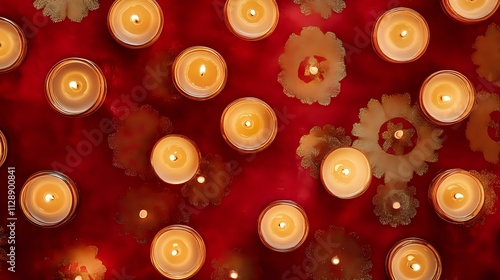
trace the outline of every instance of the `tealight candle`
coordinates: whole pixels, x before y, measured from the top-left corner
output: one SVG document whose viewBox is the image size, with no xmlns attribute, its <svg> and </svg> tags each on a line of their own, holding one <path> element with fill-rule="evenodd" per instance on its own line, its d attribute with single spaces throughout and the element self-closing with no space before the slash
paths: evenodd
<svg viewBox="0 0 500 280">
<path fill-rule="evenodd" d="M 151 245 L 150 255 L 153 266 L 164 276 L 171 279 L 186 279 L 191 277 L 199 271 L 204 263 L 206 256 L 206 248 L 203 240 L 199 233 L 190 227 L 182 225 L 171 225 L 159 231 L 154 238 Z"/>
<path fill-rule="evenodd" d="M 116 0 L 112 5 L 109 11 L 108 18 L 108 27 L 110 32 L 115 40 L 122 45 L 129 48 L 145 48 L 151 46 L 160 37 L 163 27 L 163 13 L 158 3 L 154 0 Z"/>
<path fill-rule="evenodd" d="M 349 199 L 357 197 L 363 194 L 367 189 L 371 182 L 372 175 L 370 163 L 364 153 L 355 148 L 349 147 L 344 147 L 333 150 L 322 160 L 320 175 L 323 185 L 329 193 L 339 198 L 345 199 Z"/>
<path fill-rule="evenodd" d="M 189 48 L 179 54 L 173 63 L 173 80 L 176 87 L 182 94 L 191 99 L 196 100 L 206 100 L 214 97 L 220 93 L 225 86 L 227 78 L 227 66 L 225 61 L 219 53 L 212 49 L 207 47 L 198 46 Z"/>
<path fill-rule="evenodd" d="M 75 183 L 70 178 L 63 174 L 55 171 L 40 171 L 31 176 L 24 185 L 20 193 L 20 205 L 23 212 L 29 221 L 38 226 L 45 227 L 55 227 L 63 225 L 73 218 L 79 202 L 79 194 Z"/>
<path fill-rule="evenodd" d="M 23 31 L 19 26 L 10 20 L 2 17 L 0 17 L 0 73 L 8 72 L 15 69 L 21 64 L 25 57 L 27 52 L 27 41 Z"/>
<path fill-rule="evenodd" d="M 433 180 L 429 189 L 429 198 L 437 214 L 446 221 L 453 223 L 461 223 L 469 221 L 476 217 L 482 209 L 485 201 L 485 194 L 484 187 L 480 180 L 470 173 L 464 170 L 458 169 L 451 169 L 438 174 Z"/>
<path fill-rule="evenodd" d="M 106 96 L 107 86 L 104 75 L 99 67 L 91 61 L 81 58 L 67 58 L 54 65 L 47 75 L 45 85 L 46 96 L 52 108 L 63 115 L 74 117 L 80 117 L 89 115 L 96 111 L 103 103 Z"/>
<path fill-rule="evenodd" d="M 279 17 L 279 11 L 278 6 L 275 0 L 227 0 L 224 8 L 225 16 L 225 22 L 230 31 L 238 37 L 242 39 L 251 41 L 264 39 L 273 33 L 278 23 Z"/>
<path fill-rule="evenodd" d="M 465 23 L 474 23 L 486 20 L 496 12 L 500 5 L 500 0 L 442 0 L 441 3 L 444 10 L 450 17 L 460 22 Z"/>
<path fill-rule="evenodd" d="M 0 129 L 0 167 L 4 164 L 7 158 L 8 151 L 8 147 L 7 140 L 3 132 Z"/>
<path fill-rule="evenodd" d="M 420 106 L 425 116 L 433 122 L 439 125 L 450 125 L 455 124 L 465 119 L 471 113 L 475 98 L 475 90 L 473 84 L 462 74 L 458 72 L 449 70 L 439 71 L 429 76 L 424 82 L 420 91 Z"/>
<path fill-rule="evenodd" d="M 429 43 L 430 33 L 426 20 L 417 12 L 408 8 L 401 7 L 389 10 L 379 17 L 375 25 L 372 35 L 372 39 L 373 47 L 380 57 L 390 62 L 400 63 L 411 62 L 416 60 L 422 56 L 425 52 Z"/>
<path fill-rule="evenodd" d="M 282 252 L 288 252 L 297 249 L 305 240 L 308 234 L 309 225 L 305 211 L 293 201 L 279 200 L 268 205 L 261 213 L 258 220 L 258 231 L 261 240 L 265 246 L 275 251 Z"/>
<path fill-rule="evenodd" d="M 198 171 L 201 158 L 199 151 L 195 143 L 186 137 L 185 136 L 172 134 L 164 137 L 157 142 L 154 147 L 151 156 L 151 163 L 154 170 L 160 179 L 169 184 L 181 184 L 186 182 L 193 178 Z"/>
<path fill-rule="evenodd" d="M 222 134 L 227 143 L 233 148 L 242 152 L 254 152 L 261 151 L 269 146 L 273 141 L 277 133 L 277 118 L 275 113 L 271 107 L 266 103 L 259 99 L 251 97 L 246 97 L 235 100 L 226 107 L 222 115 L 221 122 L 221 128 Z"/>
<path fill-rule="evenodd" d="M 395 280 L 408 280 L 412 279 L 417 280 L 436 280 L 440 277 L 442 270 L 441 258 L 433 246 L 424 240 L 417 238 L 408 238 L 400 241 L 392 248 L 386 259 L 386 267 L 389 278 Z"/>
</svg>

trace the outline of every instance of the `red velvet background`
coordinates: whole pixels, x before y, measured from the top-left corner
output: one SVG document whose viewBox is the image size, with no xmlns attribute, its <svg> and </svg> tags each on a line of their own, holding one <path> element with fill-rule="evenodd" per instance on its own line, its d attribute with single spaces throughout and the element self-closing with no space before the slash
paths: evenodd
<svg viewBox="0 0 500 280">
<path fill-rule="evenodd" d="M 470 58 L 475 37 L 484 34 L 489 23 L 500 21 L 500 12 L 484 23 L 467 26 L 455 22 L 444 14 L 438 1 L 384 0 L 347 1 L 347 9 L 325 21 L 318 15 L 304 16 L 291 0 L 278 0 L 280 15 L 278 27 L 269 38 L 256 42 L 245 42 L 231 34 L 221 19 L 223 0 L 159 1 L 165 15 L 165 26 L 160 39 L 150 48 L 139 50 L 126 49 L 115 42 L 107 30 L 107 14 L 112 0 L 102 0 L 100 9 L 92 12 L 80 23 L 64 22 L 55 24 L 45 19 L 32 6 L 32 1 L 4 0 L 0 6 L 0 16 L 7 17 L 22 26 L 29 37 L 27 58 L 15 72 L 0 75 L 0 127 L 9 138 L 9 159 L 0 170 L 0 224 L 6 225 L 7 166 L 16 167 L 18 193 L 25 180 L 36 171 L 50 169 L 54 161 L 65 162 L 66 146 L 74 147 L 85 137 L 81 131 L 98 128 L 100 119 L 115 117 L 112 102 L 122 95 L 129 95 L 134 87 L 142 84 L 146 66 L 158 64 L 154 57 L 171 59 L 182 50 L 193 45 L 209 46 L 220 52 L 228 63 L 229 77 L 225 90 L 214 99 L 203 102 L 191 101 L 177 94 L 164 100 L 150 93 L 142 104 L 150 104 L 162 114 L 172 120 L 176 133 L 184 134 L 196 142 L 203 153 L 218 153 L 227 161 L 234 160 L 242 167 L 240 174 L 234 177 L 230 194 L 217 206 L 210 206 L 193 215 L 189 224 L 203 236 L 207 246 L 207 262 L 194 279 L 208 279 L 212 271 L 210 261 L 237 247 L 258 259 L 266 279 L 281 279 L 282 274 L 293 265 L 302 265 L 306 245 L 291 253 L 278 253 L 268 250 L 259 240 L 256 223 L 260 210 L 275 199 L 292 199 L 305 208 L 310 221 L 310 233 L 305 245 L 312 241 L 315 231 L 335 224 L 360 235 L 360 242 L 371 246 L 374 279 L 385 279 L 385 256 L 392 245 L 400 239 L 413 236 L 424 238 L 437 248 L 443 259 L 443 279 L 500 279 L 500 212 L 487 217 L 486 224 L 467 228 L 446 223 L 437 217 L 427 200 L 427 188 L 432 178 L 441 170 L 450 168 L 485 169 L 499 173 L 499 166 L 487 163 L 481 153 L 472 152 L 465 137 L 465 123 L 444 129 L 446 140 L 439 154 L 439 162 L 430 165 L 430 171 L 421 177 L 415 176 L 411 183 L 417 188 L 417 197 L 420 201 L 417 215 L 409 226 L 382 226 L 373 212 L 372 199 L 381 180 L 374 179 L 368 191 L 360 197 L 352 200 L 341 200 L 328 195 L 318 180 L 313 179 L 301 166 L 295 152 L 300 138 L 316 125 L 332 124 L 344 127 L 350 133 L 353 123 L 358 121 L 359 108 L 365 107 L 370 98 L 380 98 L 382 94 L 409 92 L 415 102 L 421 84 L 428 75 L 441 69 L 455 69 L 467 75 L 478 88 L 498 92 L 498 88 L 479 79 Z M 141 178 L 126 176 L 122 170 L 112 166 L 112 152 L 104 140 L 72 171 L 66 173 L 80 186 L 81 204 L 74 221 L 58 229 L 44 229 L 31 225 L 17 207 L 16 250 L 17 258 L 16 273 L 6 272 L 7 264 L 2 265 L 1 279 L 51 279 L 60 253 L 72 247 L 94 245 L 99 248 L 98 257 L 107 268 L 106 279 L 115 279 L 123 271 L 137 279 L 162 279 L 150 263 L 149 244 L 139 245 L 131 235 L 123 235 L 123 226 L 116 223 L 114 218 L 118 210 L 118 198 L 123 196 L 128 188 L 141 185 Z M 299 100 L 286 97 L 276 79 L 280 70 L 277 61 L 290 34 L 299 33 L 302 27 L 312 25 L 336 33 L 346 46 L 347 77 L 342 82 L 342 92 L 327 106 L 302 104 Z M 108 84 L 107 100 L 99 111 L 87 118 L 66 118 L 52 110 L 45 99 L 44 82 L 47 72 L 57 61 L 72 56 L 84 57 L 97 63 L 104 71 Z M 253 96 L 263 99 L 279 112 L 285 112 L 291 117 L 279 120 L 282 128 L 273 144 L 254 158 L 238 154 L 225 143 L 219 131 L 220 116 L 226 105 L 235 99 L 244 96 Z M 431 32 L 429 49 L 420 60 L 409 64 L 391 64 L 380 59 L 372 49 L 369 34 L 377 15 L 395 5 L 413 7 L 427 19 Z M 162 77 L 164 86 L 171 88 L 171 77 Z M 172 186 L 172 192 L 179 192 L 179 187 Z"/>
</svg>

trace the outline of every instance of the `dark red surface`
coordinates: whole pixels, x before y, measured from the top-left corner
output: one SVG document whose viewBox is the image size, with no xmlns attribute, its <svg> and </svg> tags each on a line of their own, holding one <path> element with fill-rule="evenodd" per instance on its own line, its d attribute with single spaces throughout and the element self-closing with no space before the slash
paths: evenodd
<svg viewBox="0 0 500 280">
<path fill-rule="evenodd" d="M 300 167 L 300 161 L 295 152 L 300 138 L 314 126 L 329 123 L 344 127 L 350 133 L 353 123 L 357 122 L 359 108 L 365 107 L 370 98 L 380 98 L 382 94 L 409 92 L 415 102 L 421 82 L 436 70 L 451 69 L 460 71 L 470 78 L 478 89 L 499 90 L 478 77 L 470 58 L 475 37 L 484 34 L 489 23 L 500 20 L 500 12 L 484 23 L 468 26 L 457 23 L 446 16 L 437 1 L 384 0 L 348 1 L 345 11 L 325 20 L 318 15 L 304 16 L 291 0 L 279 0 L 280 19 L 277 29 L 269 38 L 256 42 L 246 42 L 232 35 L 221 19 L 223 0 L 159 1 L 165 16 L 165 25 L 161 37 L 152 47 L 141 50 L 129 50 L 116 43 L 110 35 L 106 26 L 107 14 L 112 1 L 101 1 L 101 7 L 79 23 L 65 22 L 53 24 L 32 7 L 32 1 L 5 0 L 0 4 L 0 16 L 7 17 L 22 26 L 29 37 L 27 58 L 17 71 L 0 76 L 0 127 L 7 135 L 10 147 L 8 161 L 0 170 L 0 225 L 6 226 L 7 166 L 16 167 L 18 193 L 25 180 L 35 172 L 52 168 L 53 161 L 64 163 L 68 147 L 75 148 L 85 137 L 81 130 L 97 129 L 101 120 L 126 112 L 123 103 L 117 103 L 121 96 L 130 96 L 134 87 L 142 84 L 146 65 L 155 68 L 160 61 L 153 58 L 170 59 L 185 48 L 195 45 L 209 46 L 220 52 L 228 63 L 229 77 L 225 90 L 214 99 L 197 103 L 175 93 L 160 99 L 157 94 L 173 88 L 170 77 L 162 76 L 162 84 L 158 90 L 148 91 L 148 96 L 141 104 L 150 104 L 174 123 L 174 133 L 184 134 L 197 142 L 202 154 L 216 153 L 240 166 L 231 186 L 231 193 L 217 206 L 209 206 L 193 215 L 189 224 L 201 233 L 207 245 L 207 261 L 195 279 L 208 279 L 212 271 L 210 260 L 221 257 L 236 247 L 258 259 L 265 279 L 281 279 L 284 272 L 305 260 L 305 245 L 291 253 L 274 253 L 262 245 L 257 234 L 256 222 L 261 209 L 275 199 L 291 199 L 302 205 L 310 219 L 310 234 L 305 244 L 311 241 L 315 231 L 333 224 L 358 233 L 361 242 L 372 247 L 373 279 L 385 279 L 385 256 L 392 245 L 400 239 L 413 236 L 424 238 L 437 248 L 443 259 L 443 279 L 500 279 L 500 213 L 488 216 L 485 224 L 469 228 L 453 225 L 440 220 L 428 203 L 427 189 L 432 177 L 441 170 L 450 168 L 485 169 L 499 173 L 499 166 L 487 163 L 481 153 L 471 152 L 465 137 L 465 123 L 444 129 L 446 140 L 439 154 L 439 162 L 432 164 L 428 173 L 412 180 L 421 204 L 411 225 L 394 228 L 381 225 L 373 212 L 372 199 L 381 180 L 374 180 L 366 193 L 354 200 L 341 200 L 328 195 L 318 180 L 311 178 L 308 171 Z M 16 274 L 6 272 L 7 264 L 2 265 L 1 279 L 51 279 L 61 252 L 79 246 L 96 245 L 99 249 L 98 257 L 107 268 L 106 279 L 116 279 L 123 272 L 138 279 L 162 279 L 149 262 L 149 242 L 143 245 L 137 243 L 132 235 L 124 235 L 124 226 L 115 222 L 120 200 L 128 188 L 144 184 L 140 178 L 126 176 L 123 170 L 112 166 L 112 153 L 105 140 L 69 172 L 65 172 L 80 186 L 81 204 L 76 216 L 69 224 L 57 229 L 42 229 L 29 224 L 18 206 L 16 234 Z M 280 70 L 277 60 L 289 35 L 311 25 L 336 33 L 346 47 L 347 76 L 342 82 L 342 92 L 327 106 L 302 104 L 299 100 L 286 97 L 276 79 Z M 52 110 L 45 99 L 44 82 L 47 72 L 57 61 L 72 56 L 84 57 L 97 63 L 104 71 L 108 84 L 108 96 L 102 108 L 87 118 L 66 118 Z M 395 5 L 406 6 L 416 9 L 426 18 L 431 30 L 431 38 L 428 50 L 420 60 L 410 64 L 391 64 L 380 59 L 372 49 L 369 34 L 377 15 Z M 254 156 L 238 154 L 225 143 L 219 131 L 219 120 L 224 107 L 232 101 L 245 95 L 263 99 L 280 113 L 280 130 L 273 144 L 266 150 Z M 180 187 L 170 187 L 173 192 L 180 192 Z"/>
</svg>

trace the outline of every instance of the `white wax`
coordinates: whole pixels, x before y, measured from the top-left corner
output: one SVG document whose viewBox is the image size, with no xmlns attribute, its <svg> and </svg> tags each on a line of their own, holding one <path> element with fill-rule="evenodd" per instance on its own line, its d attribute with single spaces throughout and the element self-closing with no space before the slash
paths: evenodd
<svg viewBox="0 0 500 280">
<path fill-rule="evenodd" d="M 258 40 L 267 37 L 275 28 L 278 22 L 279 16 L 279 12 L 277 4 L 275 0 L 227 0 L 225 7 L 226 21 L 233 33 L 242 38 L 248 40 Z M 262 9 L 262 14 L 257 15 L 260 19 L 260 20 L 253 22 L 242 16 L 250 12 L 242 10 L 247 4 L 252 4 L 247 7 L 251 8 L 256 6 Z"/>
<path fill-rule="evenodd" d="M 444 0 L 447 1 L 454 12 L 464 18 L 474 20 L 481 19 L 489 15 L 497 9 L 499 0 Z"/>
</svg>

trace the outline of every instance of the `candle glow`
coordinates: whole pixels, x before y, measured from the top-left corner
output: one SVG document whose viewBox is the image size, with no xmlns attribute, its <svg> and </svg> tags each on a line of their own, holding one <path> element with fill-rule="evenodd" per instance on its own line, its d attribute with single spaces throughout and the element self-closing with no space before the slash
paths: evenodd
<svg viewBox="0 0 500 280">
<path fill-rule="evenodd" d="M 387 273 L 389 274 L 389 278 L 395 280 L 412 280 L 423 279 L 438 280 L 442 270 L 440 257 L 436 250 L 427 242 L 421 239 L 415 238 L 407 238 L 409 239 L 404 239 L 395 244 L 389 253 L 387 259 Z"/>
<path fill-rule="evenodd" d="M 277 25 L 279 17 L 279 10 L 275 0 L 227 0 L 225 6 L 225 19 L 226 25 L 230 30 L 234 34 L 241 39 L 253 41 L 254 40 L 260 40 L 265 38 L 272 34 Z"/>
<path fill-rule="evenodd" d="M 441 0 L 441 3 L 444 10 L 450 17 L 460 22 L 465 23 L 475 23 L 483 21 L 487 19 L 493 15 L 496 11 L 500 5 L 500 1 L 496 0 Z"/>
<path fill-rule="evenodd" d="M 23 61 L 26 55 L 27 51 L 27 41 L 23 31 L 17 24 L 6 18 L 0 17 L 0 73 L 5 73 L 13 70 L 19 66 Z"/>
</svg>

